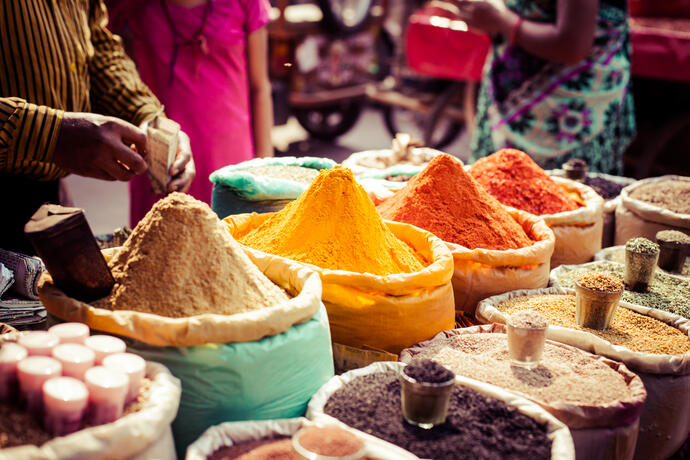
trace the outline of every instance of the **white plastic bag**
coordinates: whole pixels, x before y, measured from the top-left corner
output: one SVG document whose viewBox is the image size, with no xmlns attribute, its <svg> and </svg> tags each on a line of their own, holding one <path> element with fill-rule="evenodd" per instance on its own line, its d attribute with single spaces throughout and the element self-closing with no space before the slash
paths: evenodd
<svg viewBox="0 0 690 460">
<path fill-rule="evenodd" d="M 186 460 L 206 460 L 209 456 L 220 448 L 230 446 L 234 444 L 256 440 L 269 437 L 290 437 L 303 427 L 321 425 L 301 417 L 296 418 L 277 420 L 237 422 L 228 422 L 209 428 L 199 439 L 189 446 L 186 456 Z M 359 431 L 340 424 L 341 427 L 353 433 L 365 442 L 368 455 L 377 459 L 404 460 L 418 460 L 416 456 L 398 447 L 379 439 L 365 434 Z"/>
<path fill-rule="evenodd" d="M 153 458 L 163 460 L 176 458 L 170 425 L 175 417 L 180 399 L 180 383 L 163 365 L 147 361 L 146 376 L 152 380 L 148 399 L 140 410 L 123 417 L 112 423 L 88 428 L 63 437 L 58 437 L 40 446 L 21 446 L 0 450 L 0 460 L 82 460 L 115 459 L 145 460 Z"/>
<path fill-rule="evenodd" d="M 570 211 L 542 215 L 547 225 L 555 232 L 555 248 L 551 260 L 551 268 L 564 264 L 576 264 L 590 261 L 596 252 L 601 249 L 603 229 L 603 211 L 604 199 L 591 188 L 580 183 L 559 177 L 552 177 L 556 182 L 569 192 L 574 192 L 580 195 L 586 206 Z"/>
<path fill-rule="evenodd" d="M 690 215 L 676 213 L 652 204 L 635 199 L 630 196 L 631 192 L 638 188 L 647 184 L 671 181 L 677 181 L 690 182 L 690 177 L 668 175 L 660 177 L 645 179 L 628 186 L 622 190 L 619 203 L 616 209 L 616 224 L 614 245 L 624 245 L 630 238 L 643 237 L 655 241 L 655 236 L 658 231 L 665 230 L 677 230 L 690 235 Z"/>
<path fill-rule="evenodd" d="M 574 459 L 575 455 L 572 438 L 568 429 L 565 425 L 543 409 L 531 401 L 508 392 L 498 387 L 456 375 L 456 384 L 466 387 L 492 398 L 498 399 L 515 408 L 538 422 L 547 426 L 548 437 L 552 442 L 552 460 L 559 460 Z M 312 397 L 307 410 L 307 417 L 315 422 L 336 423 L 346 427 L 342 422 L 324 413 L 324 408 L 329 398 L 344 385 L 361 376 L 382 372 L 392 371 L 400 372 L 404 364 L 397 362 L 380 362 L 333 377 Z"/>
<path fill-rule="evenodd" d="M 623 363 L 631 370 L 639 375 L 643 382 L 647 391 L 647 399 L 640 421 L 640 426 L 634 459 L 645 460 L 666 459 L 682 445 L 690 431 L 690 352 L 680 355 L 666 355 L 636 352 L 621 346 L 613 344 L 588 332 L 556 326 L 550 326 L 547 332 L 548 339 L 567 344 Z M 574 291 L 563 290 L 559 286 L 546 289 L 515 291 L 485 299 L 478 306 L 476 316 L 480 322 L 505 324 L 505 315 L 496 309 L 496 305 L 513 298 L 534 295 L 573 294 Z M 662 321 L 690 336 L 690 320 L 665 312 L 636 305 L 621 301 L 620 306 Z"/>
</svg>

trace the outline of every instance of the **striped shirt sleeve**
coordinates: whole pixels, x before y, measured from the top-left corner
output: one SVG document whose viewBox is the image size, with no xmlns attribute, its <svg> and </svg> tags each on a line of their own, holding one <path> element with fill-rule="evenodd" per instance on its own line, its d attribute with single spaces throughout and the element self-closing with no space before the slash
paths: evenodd
<svg viewBox="0 0 690 460">
<path fill-rule="evenodd" d="M 0 171 L 11 174 L 20 174 L 34 176 L 47 180 L 56 179 L 67 174 L 53 163 L 53 156 L 64 112 L 49 107 L 36 105 L 19 98 L 2 98 L 0 100 Z"/>
<path fill-rule="evenodd" d="M 91 97 L 92 111 L 120 118 L 138 126 L 143 122 L 152 119 L 163 107 L 150 90 L 141 80 L 133 62 L 124 51 L 121 40 L 118 36 L 114 35 L 106 28 L 108 20 L 105 6 L 102 0 L 92 0 L 89 21 L 92 44 L 94 48 L 94 55 L 89 64 L 89 70 L 91 82 Z"/>
</svg>

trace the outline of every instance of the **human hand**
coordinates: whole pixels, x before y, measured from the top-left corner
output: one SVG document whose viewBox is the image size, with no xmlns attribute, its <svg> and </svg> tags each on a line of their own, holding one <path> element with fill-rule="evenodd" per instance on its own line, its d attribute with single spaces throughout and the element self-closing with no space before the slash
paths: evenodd
<svg viewBox="0 0 690 460">
<path fill-rule="evenodd" d="M 178 135 L 178 150 L 176 158 L 171 167 L 169 173 L 171 177 L 167 186 L 169 192 L 177 191 L 180 192 L 187 192 L 196 173 L 195 166 L 192 154 L 190 141 L 188 135 L 181 130 Z"/>
<path fill-rule="evenodd" d="M 65 112 L 53 156 L 54 163 L 69 173 L 111 181 L 128 181 L 136 175 L 146 171 L 147 165 L 142 155 L 146 155 L 146 135 L 141 129 L 117 118 L 88 113 Z M 135 145 L 136 150 L 129 146 Z"/>
<path fill-rule="evenodd" d="M 517 16 L 507 8 L 502 0 L 453 0 L 454 5 L 458 8 L 457 16 L 468 24 L 470 28 L 492 35 L 492 34 L 501 33 L 508 36 L 513 25 L 517 18 Z"/>
</svg>

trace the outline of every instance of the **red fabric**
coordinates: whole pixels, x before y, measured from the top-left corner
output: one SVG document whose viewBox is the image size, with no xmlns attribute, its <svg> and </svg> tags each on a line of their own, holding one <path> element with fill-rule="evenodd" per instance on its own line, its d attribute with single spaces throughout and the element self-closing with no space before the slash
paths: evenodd
<svg viewBox="0 0 690 460">
<path fill-rule="evenodd" d="M 437 9 L 430 8 L 418 11 L 410 17 L 406 39 L 406 50 L 408 66 L 421 74 L 439 78 L 445 78 L 459 80 L 477 81 L 481 80 L 483 66 L 491 44 L 488 36 L 467 30 L 458 30 L 467 27 L 464 22 L 443 16 Z"/>
<path fill-rule="evenodd" d="M 677 17 L 690 17 L 690 0 L 628 0 L 630 15 L 634 17 L 664 16 Z"/>
<path fill-rule="evenodd" d="M 686 19 L 656 18 L 632 18 L 630 22 L 630 31 L 632 50 L 632 74 L 637 76 L 660 79 L 690 82 L 690 20 Z"/>
</svg>

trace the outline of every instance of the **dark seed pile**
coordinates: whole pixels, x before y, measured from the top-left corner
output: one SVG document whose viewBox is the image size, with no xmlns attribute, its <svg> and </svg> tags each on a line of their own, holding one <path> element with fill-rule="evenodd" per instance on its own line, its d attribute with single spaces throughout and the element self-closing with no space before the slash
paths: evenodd
<svg viewBox="0 0 690 460">
<path fill-rule="evenodd" d="M 406 375 L 420 383 L 442 383 L 447 382 L 455 377 L 454 373 L 437 362 L 430 359 L 420 359 L 412 362 L 406 366 L 403 371 Z"/>
<path fill-rule="evenodd" d="M 624 185 L 616 183 L 612 181 L 603 178 L 597 177 L 587 177 L 585 183 L 587 185 L 591 187 L 601 196 L 606 200 L 612 199 L 620 195 L 621 190 L 624 188 Z"/>
<path fill-rule="evenodd" d="M 358 377 L 334 393 L 327 402 L 324 409 L 325 413 L 353 427 L 399 446 L 422 458 L 430 458 L 435 460 L 484 459 L 547 459 L 551 457 L 551 442 L 547 437 L 545 427 L 501 401 L 487 397 L 465 387 L 457 386 L 452 393 L 446 423 L 428 430 L 407 424 L 403 419 L 401 410 L 400 385 L 397 373 L 391 371 Z"/>
</svg>

